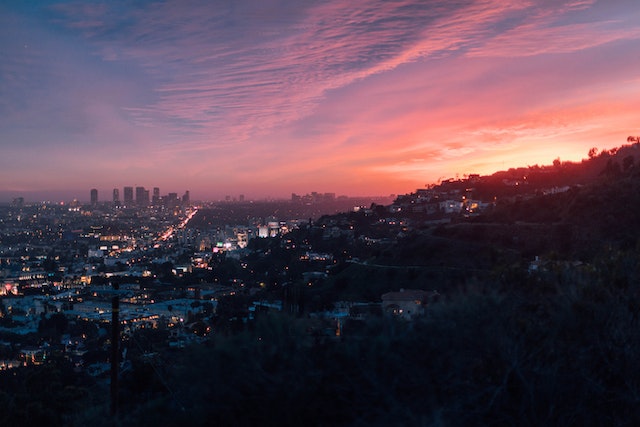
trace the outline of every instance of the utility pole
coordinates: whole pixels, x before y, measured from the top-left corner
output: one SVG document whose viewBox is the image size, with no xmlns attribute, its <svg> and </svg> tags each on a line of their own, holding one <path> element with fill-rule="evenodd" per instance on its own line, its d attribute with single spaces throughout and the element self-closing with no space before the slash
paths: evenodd
<svg viewBox="0 0 640 427">
<path fill-rule="evenodd" d="M 119 298 L 118 294 L 119 284 L 117 283 L 112 284 L 114 292 L 112 298 L 112 323 L 111 352 L 111 415 L 115 417 L 118 411 L 118 382 L 120 338 L 119 323 Z"/>
</svg>

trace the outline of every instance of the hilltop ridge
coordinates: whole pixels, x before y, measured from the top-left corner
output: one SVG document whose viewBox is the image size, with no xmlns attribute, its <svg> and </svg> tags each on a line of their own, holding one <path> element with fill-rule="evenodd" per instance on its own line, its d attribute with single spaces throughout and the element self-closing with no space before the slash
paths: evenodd
<svg viewBox="0 0 640 427">
<path fill-rule="evenodd" d="M 598 151 L 597 147 L 589 150 L 588 157 L 579 162 L 563 161 L 558 158 L 550 165 L 535 165 L 498 171 L 490 175 L 481 175 L 475 174 L 465 175 L 463 179 L 450 178 L 428 186 L 415 192 L 399 197 L 399 201 L 405 197 L 431 190 L 443 192 L 450 191 L 459 191 L 472 192 L 473 196 L 485 201 L 491 201 L 495 197 L 514 196 L 520 194 L 543 192 L 549 192 L 553 189 L 596 183 L 608 178 L 622 177 L 637 172 L 640 165 L 640 142 L 637 142 L 637 137 L 629 137 L 628 141 L 632 143 L 608 150 Z"/>
</svg>

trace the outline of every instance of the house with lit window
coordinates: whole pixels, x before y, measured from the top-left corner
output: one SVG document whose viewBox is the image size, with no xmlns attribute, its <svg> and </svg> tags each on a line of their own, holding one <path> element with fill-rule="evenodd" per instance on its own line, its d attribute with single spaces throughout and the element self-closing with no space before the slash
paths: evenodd
<svg viewBox="0 0 640 427">
<path fill-rule="evenodd" d="M 408 320 L 425 314 L 426 309 L 428 302 L 438 295 L 437 291 L 411 290 L 400 289 L 398 292 L 389 292 L 382 295 L 382 309 L 384 314 L 401 318 Z"/>
</svg>

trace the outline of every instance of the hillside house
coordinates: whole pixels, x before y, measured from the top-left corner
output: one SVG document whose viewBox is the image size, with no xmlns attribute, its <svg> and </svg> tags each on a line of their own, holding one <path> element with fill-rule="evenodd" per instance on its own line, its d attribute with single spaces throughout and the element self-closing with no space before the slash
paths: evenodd
<svg viewBox="0 0 640 427">
<path fill-rule="evenodd" d="M 408 320 L 425 314 L 426 307 L 430 299 L 437 295 L 437 291 L 411 290 L 402 289 L 398 292 L 389 292 L 382 295 L 382 311 L 387 315 L 396 316 Z"/>
</svg>

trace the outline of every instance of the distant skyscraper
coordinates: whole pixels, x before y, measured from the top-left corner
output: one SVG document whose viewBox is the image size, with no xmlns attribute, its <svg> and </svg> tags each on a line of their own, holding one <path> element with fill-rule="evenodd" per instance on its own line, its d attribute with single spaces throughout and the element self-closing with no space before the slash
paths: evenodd
<svg viewBox="0 0 640 427">
<path fill-rule="evenodd" d="M 120 199 L 119 194 L 119 190 L 118 188 L 114 188 L 113 191 L 113 202 L 115 205 L 119 205 Z"/>
<path fill-rule="evenodd" d="M 178 197 L 177 193 L 168 193 L 167 198 L 165 203 L 166 205 L 167 206 L 172 208 L 180 204 L 178 202 Z"/>
<path fill-rule="evenodd" d="M 126 206 L 132 206 L 134 202 L 133 191 L 133 187 L 124 187 L 124 202 Z"/>
<path fill-rule="evenodd" d="M 239 200 L 240 202 L 244 202 L 245 201 L 245 197 L 244 194 L 240 194 L 239 196 Z"/>
<path fill-rule="evenodd" d="M 149 192 L 145 188 L 140 186 L 141 187 L 136 187 L 136 204 L 139 206 L 148 206 L 149 202 Z"/>
<path fill-rule="evenodd" d="M 190 203 L 190 192 L 187 190 L 183 196 L 182 199 L 182 204 L 185 205 L 189 205 Z"/>
<path fill-rule="evenodd" d="M 152 205 L 157 206 L 159 205 L 160 199 L 160 191 L 159 187 L 155 187 L 153 188 Z"/>
<path fill-rule="evenodd" d="M 91 205 L 93 206 L 97 205 L 98 201 L 98 190 L 96 189 L 91 189 L 90 192 L 90 197 Z"/>
</svg>

